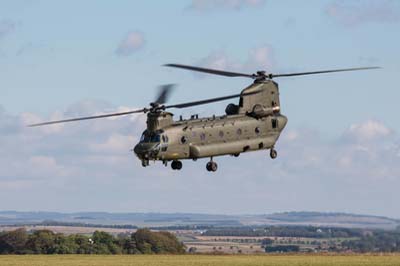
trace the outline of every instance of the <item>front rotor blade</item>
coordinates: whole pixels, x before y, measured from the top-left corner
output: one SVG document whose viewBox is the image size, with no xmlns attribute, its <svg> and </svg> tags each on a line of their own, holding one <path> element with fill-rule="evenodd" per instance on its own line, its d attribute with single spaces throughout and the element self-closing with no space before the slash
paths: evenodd
<svg viewBox="0 0 400 266">
<path fill-rule="evenodd" d="M 250 74 L 241 73 L 233 72 L 226 71 L 213 69 L 198 67 L 186 65 L 176 64 L 166 64 L 163 66 L 179 68 L 188 70 L 206 73 L 211 74 L 220 75 L 230 77 L 243 77 L 256 78 L 254 75 Z"/>
<path fill-rule="evenodd" d="M 354 71 L 363 70 L 378 69 L 381 67 L 361 67 L 359 68 L 350 68 L 344 69 L 326 70 L 319 71 L 307 72 L 292 73 L 282 74 L 269 74 L 268 76 L 269 78 L 282 77 L 298 76 L 307 75 L 317 74 L 328 73 L 339 72 Z"/>
<path fill-rule="evenodd" d="M 167 84 L 159 87 L 159 92 L 158 96 L 155 101 L 155 103 L 162 104 L 166 103 L 168 101 L 169 97 L 170 96 L 173 89 L 176 85 L 174 84 Z"/>
<path fill-rule="evenodd" d="M 185 108 L 193 106 L 207 104 L 215 102 L 222 101 L 233 98 L 250 95 L 256 94 L 262 92 L 260 91 L 255 91 L 253 92 L 245 93 L 232 95 L 214 98 L 197 101 L 184 103 L 172 105 L 165 106 L 164 108 Z"/>
<path fill-rule="evenodd" d="M 84 117 L 80 117 L 76 118 L 62 120 L 52 121 L 34 124 L 28 125 L 29 127 L 33 127 L 47 125 L 63 123 L 70 122 L 85 120 L 95 119 L 102 118 L 118 116 L 126 115 L 136 113 L 140 113 L 145 112 L 148 110 L 144 108 L 143 109 L 131 111 L 117 113 L 113 113 L 100 115 Z"/>
</svg>

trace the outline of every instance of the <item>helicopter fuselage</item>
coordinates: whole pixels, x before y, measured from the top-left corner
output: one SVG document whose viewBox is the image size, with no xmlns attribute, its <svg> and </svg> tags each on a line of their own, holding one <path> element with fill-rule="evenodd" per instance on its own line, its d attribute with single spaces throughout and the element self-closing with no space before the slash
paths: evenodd
<svg viewBox="0 0 400 266">
<path fill-rule="evenodd" d="M 162 160 L 165 164 L 169 161 L 178 161 L 184 159 L 212 158 L 216 156 L 229 155 L 237 156 L 245 152 L 268 149 L 276 153 L 273 148 L 287 122 L 287 118 L 280 113 L 280 106 L 278 84 L 270 80 L 255 82 L 242 91 L 243 95 L 250 93 L 254 94 L 241 97 L 238 105 L 229 104 L 226 109 L 226 115 L 201 118 L 194 116 L 187 120 L 174 121 L 172 113 L 163 111 L 156 113 L 148 113 L 147 128 L 143 133 L 141 140 L 133 150 L 142 162 L 142 166 L 147 166 L 149 161 Z"/>
<path fill-rule="evenodd" d="M 135 148 L 135 152 L 141 160 L 157 160 L 166 161 L 186 159 L 194 159 L 226 155 L 233 155 L 237 156 L 241 153 L 246 152 L 273 148 L 287 122 L 287 118 L 281 114 L 256 118 L 250 116 L 245 114 L 239 114 L 235 115 L 228 115 L 203 118 L 195 118 L 187 120 L 176 121 L 168 127 L 155 131 L 152 137 L 149 132 L 145 131 L 141 141 Z"/>
</svg>

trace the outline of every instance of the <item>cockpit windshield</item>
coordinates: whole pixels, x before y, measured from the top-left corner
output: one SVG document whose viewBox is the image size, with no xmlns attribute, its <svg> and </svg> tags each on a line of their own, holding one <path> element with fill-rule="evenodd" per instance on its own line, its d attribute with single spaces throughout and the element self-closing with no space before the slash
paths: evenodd
<svg viewBox="0 0 400 266">
<path fill-rule="evenodd" d="M 160 134 L 148 134 L 146 131 L 142 136 L 140 142 L 145 143 L 155 143 L 160 142 Z"/>
</svg>

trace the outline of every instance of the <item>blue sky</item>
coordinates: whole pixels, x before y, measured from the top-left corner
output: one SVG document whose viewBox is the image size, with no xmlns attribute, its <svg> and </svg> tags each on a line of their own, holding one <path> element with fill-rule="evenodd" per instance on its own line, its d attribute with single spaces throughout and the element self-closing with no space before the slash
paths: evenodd
<svg viewBox="0 0 400 266">
<path fill-rule="evenodd" d="M 80 211 L 136 211 L 238 213 L 260 213 L 296 210 L 343 211 L 400 217 L 396 204 L 400 199 L 395 189 L 400 185 L 400 147 L 397 79 L 400 68 L 400 37 L 398 30 L 400 23 L 400 2 L 387 0 L 342 1 L 338 0 L 314 1 L 228 0 L 144 1 L 83 1 L 5 0 L 0 2 L 0 209 Z M 183 171 L 176 173 L 159 165 L 144 170 L 129 150 L 135 143 L 145 124 L 144 117 L 136 116 L 38 129 L 24 128 L 25 123 L 141 107 L 152 101 L 158 84 L 175 83 L 180 84 L 170 101 L 179 102 L 236 93 L 249 84 L 250 80 L 196 75 L 188 72 L 160 67 L 166 63 L 183 63 L 252 73 L 262 68 L 273 73 L 379 65 L 381 70 L 303 77 L 280 80 L 282 112 L 289 117 L 289 123 L 278 145 L 279 158 L 272 162 L 264 152 L 247 154 L 238 158 L 218 158 L 220 169 L 214 176 L 205 171 L 205 161 L 185 162 Z M 195 113 L 206 115 L 222 113 L 227 102 L 176 112 L 185 116 Z"/>
</svg>

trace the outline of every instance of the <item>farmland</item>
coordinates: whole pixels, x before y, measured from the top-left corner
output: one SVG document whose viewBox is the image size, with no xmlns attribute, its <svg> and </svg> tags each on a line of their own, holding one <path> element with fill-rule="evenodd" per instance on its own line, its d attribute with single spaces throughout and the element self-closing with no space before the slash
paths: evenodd
<svg viewBox="0 0 400 266">
<path fill-rule="evenodd" d="M 140 266 L 157 266 L 161 265 L 166 266 L 178 266 L 182 265 L 199 266 L 205 265 L 234 266 L 242 265 L 253 266 L 261 265 L 266 266 L 272 265 L 281 266 L 291 265 L 289 266 L 304 265 L 317 266 L 321 265 L 350 266 L 354 265 L 361 266 L 375 265 L 386 266 L 400 265 L 400 254 L 389 254 L 385 255 L 130 255 L 110 255 L 106 256 L 86 255 L 43 255 L 11 256 L 0 256 L 0 266 L 23 266 L 27 265 L 34 266 L 59 266 L 74 265 L 78 266 L 82 265 L 121 266 L 127 266 L 131 265 Z"/>
</svg>

